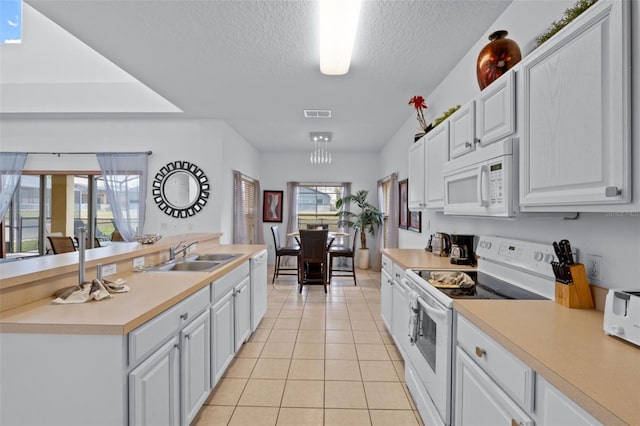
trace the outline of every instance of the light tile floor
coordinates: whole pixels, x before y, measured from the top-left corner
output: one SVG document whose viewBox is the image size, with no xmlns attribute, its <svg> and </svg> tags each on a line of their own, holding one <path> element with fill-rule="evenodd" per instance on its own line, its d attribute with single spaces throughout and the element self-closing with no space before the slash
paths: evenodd
<svg viewBox="0 0 640 426">
<path fill-rule="evenodd" d="M 196 426 L 229 425 L 260 425 L 333 426 L 382 425 L 397 426 L 422 424 L 405 383 L 403 362 L 380 317 L 380 273 L 357 270 L 358 285 L 354 286 L 351 278 L 334 278 L 326 295 L 320 285 L 305 286 L 299 294 L 295 276 L 280 276 L 273 285 L 269 284 L 267 313 L 249 342 L 245 343 L 192 424 Z"/>
</svg>

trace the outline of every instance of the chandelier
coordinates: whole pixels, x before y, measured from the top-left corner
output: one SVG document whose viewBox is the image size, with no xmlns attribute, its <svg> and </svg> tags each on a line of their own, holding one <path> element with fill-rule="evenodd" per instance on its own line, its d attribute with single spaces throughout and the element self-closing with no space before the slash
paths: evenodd
<svg viewBox="0 0 640 426">
<path fill-rule="evenodd" d="M 311 132 L 310 135 L 311 140 L 314 144 L 313 150 L 310 155 L 310 160 L 311 164 L 329 164 L 332 162 L 332 158 L 331 154 L 328 150 L 328 142 L 330 142 L 332 137 L 332 132 Z"/>
</svg>

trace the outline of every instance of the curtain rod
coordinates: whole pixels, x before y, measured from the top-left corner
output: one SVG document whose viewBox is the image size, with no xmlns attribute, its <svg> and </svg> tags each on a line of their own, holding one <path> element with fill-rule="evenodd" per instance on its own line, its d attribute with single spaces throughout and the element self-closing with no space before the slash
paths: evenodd
<svg viewBox="0 0 640 426">
<path fill-rule="evenodd" d="M 83 155 L 106 154 L 141 154 L 152 155 L 153 152 L 150 149 L 149 151 L 137 152 L 26 152 L 26 154 L 35 155 L 56 155 L 59 157 L 62 155 Z"/>
</svg>

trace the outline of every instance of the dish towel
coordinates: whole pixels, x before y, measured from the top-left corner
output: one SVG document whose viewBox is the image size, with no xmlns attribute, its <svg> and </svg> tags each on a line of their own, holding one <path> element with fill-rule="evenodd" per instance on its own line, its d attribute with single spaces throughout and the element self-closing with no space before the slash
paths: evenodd
<svg viewBox="0 0 640 426">
<path fill-rule="evenodd" d="M 71 304 L 84 303 L 93 300 L 101 300 L 113 297 L 111 293 L 117 293 L 128 292 L 129 288 L 121 278 L 114 282 L 105 280 L 94 279 L 92 282 L 64 289 L 56 294 L 57 297 L 50 303 L 55 304 Z"/>
<path fill-rule="evenodd" d="M 418 304 L 418 293 L 412 290 L 408 290 L 408 296 L 410 312 L 408 328 L 408 334 L 410 343 L 414 346 L 416 339 L 419 307 Z"/>
</svg>

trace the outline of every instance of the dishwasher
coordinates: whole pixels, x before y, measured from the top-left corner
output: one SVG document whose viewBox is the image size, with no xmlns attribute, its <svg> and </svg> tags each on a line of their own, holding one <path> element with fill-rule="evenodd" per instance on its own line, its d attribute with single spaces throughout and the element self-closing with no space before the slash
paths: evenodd
<svg viewBox="0 0 640 426">
<path fill-rule="evenodd" d="M 267 250 L 262 250 L 250 259 L 250 264 L 251 306 L 251 331 L 254 332 L 266 312 L 267 306 Z"/>
</svg>

